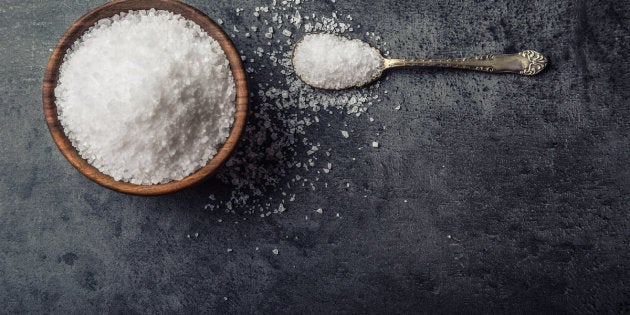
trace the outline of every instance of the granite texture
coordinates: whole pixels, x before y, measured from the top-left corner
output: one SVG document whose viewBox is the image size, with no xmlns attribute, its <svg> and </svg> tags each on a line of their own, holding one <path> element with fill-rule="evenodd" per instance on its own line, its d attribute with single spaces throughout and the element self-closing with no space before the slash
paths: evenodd
<svg viewBox="0 0 630 315">
<path fill-rule="evenodd" d="M 382 36 L 394 56 L 450 56 L 537 49 L 552 60 L 547 71 L 536 77 L 430 70 L 405 70 L 389 73 L 381 87 L 390 91 L 385 101 L 369 109 L 376 123 L 341 115 L 326 116 L 308 133 L 332 152 L 333 171 L 327 177 L 329 188 L 316 191 L 296 190 L 299 202 L 286 213 L 265 218 L 203 211 L 209 194 L 222 188 L 216 180 L 174 195 L 151 198 L 124 195 L 99 187 L 73 169 L 56 148 L 44 124 L 41 101 L 41 81 L 50 50 L 68 26 L 77 18 L 103 1 L 73 1 L 1 0 L 0 5 L 0 309 L 0 313 L 166 313 L 425 313 L 630 313 L 630 42 L 630 1 L 507 1 L 391 1 L 348 0 L 308 2 L 305 8 L 328 14 L 334 10 L 355 16 L 353 22 Z M 229 25 L 239 25 L 261 1 L 187 1 Z M 238 49 L 250 50 L 261 44 L 260 39 L 235 38 Z M 351 141 L 343 142 L 338 131 L 345 122 L 352 131 Z M 373 140 L 381 142 L 379 149 L 358 150 Z M 262 74 L 249 76 L 253 85 L 266 79 Z M 235 7 L 246 8 L 241 17 L 234 13 Z M 321 216 L 312 214 L 319 206 L 325 210 Z"/>
</svg>

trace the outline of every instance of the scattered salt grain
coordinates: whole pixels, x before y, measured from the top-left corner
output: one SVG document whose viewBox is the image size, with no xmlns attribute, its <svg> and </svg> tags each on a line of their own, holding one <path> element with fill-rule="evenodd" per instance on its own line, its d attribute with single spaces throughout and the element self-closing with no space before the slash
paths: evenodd
<svg viewBox="0 0 630 315">
<path fill-rule="evenodd" d="M 227 58 L 218 43 L 193 22 L 167 11 L 132 11 L 99 21 L 82 36 L 66 53 L 55 92 L 60 121 L 66 134 L 81 156 L 98 169 L 116 180 L 145 185 L 163 183 L 184 178 L 206 164 L 217 152 L 218 148 L 228 136 L 235 111 L 235 86 Z"/>
<path fill-rule="evenodd" d="M 272 250 L 272 252 L 274 255 L 278 255 L 279 254 L 279 250 L 276 248 Z"/>
<path fill-rule="evenodd" d="M 281 203 L 276 211 L 276 213 L 281 213 L 285 211 L 287 209 L 283 206 L 285 205 Z"/>
<path fill-rule="evenodd" d="M 372 142 L 372 147 L 377 148 L 379 147 L 379 143 L 375 141 Z"/>
<path fill-rule="evenodd" d="M 273 36 L 274 31 L 273 27 L 269 27 L 266 33 L 264 34 L 265 38 L 266 38 L 270 39 L 274 37 Z"/>
<path fill-rule="evenodd" d="M 379 51 L 362 41 L 358 40 L 351 40 L 344 37 L 328 34 L 311 34 L 305 36 L 296 46 L 294 51 L 293 62 L 296 74 L 308 84 L 318 88 L 329 89 L 343 89 L 367 84 L 377 76 L 382 69 L 382 58 Z"/>
<path fill-rule="evenodd" d="M 341 133 L 344 138 L 348 138 L 349 136 L 349 135 L 348 131 L 342 130 Z"/>
<path fill-rule="evenodd" d="M 230 214 L 247 214 L 262 218 L 280 214 L 278 210 L 280 204 L 287 208 L 303 208 L 299 200 L 304 195 L 295 193 L 295 188 L 302 187 L 312 191 L 327 187 L 327 181 L 320 181 L 319 176 L 324 176 L 321 168 L 316 168 L 323 156 L 331 156 L 330 142 L 320 144 L 313 141 L 311 133 L 318 123 L 333 129 L 329 115 L 347 114 L 353 117 L 364 115 L 372 105 L 382 102 L 379 82 L 361 89 L 349 89 L 332 93 L 313 88 L 302 81 L 295 75 L 291 59 L 294 47 L 291 42 L 283 39 L 268 40 L 263 37 L 269 27 L 279 30 L 287 29 L 295 36 L 301 36 L 309 32 L 325 33 L 341 35 L 353 31 L 353 26 L 345 19 L 346 15 L 338 11 L 336 19 L 325 12 L 305 14 L 300 2 L 288 0 L 282 1 L 261 0 L 265 6 L 256 8 L 254 16 L 249 19 L 252 40 L 258 41 L 248 52 L 240 54 L 249 56 L 246 70 L 253 82 L 261 82 L 251 86 L 251 113 L 239 147 L 217 175 L 217 180 L 228 188 L 227 193 L 216 194 L 216 200 L 210 199 L 206 208 L 212 211 L 220 210 Z M 385 51 L 384 43 L 378 42 L 375 47 Z M 258 56 L 257 49 L 260 45 L 265 49 Z M 245 32 L 241 30 L 236 36 L 245 37 Z M 303 219 L 309 221 L 309 215 L 305 215 Z M 366 39 L 371 40 L 374 36 L 368 35 Z M 258 31 L 262 32 L 261 36 L 255 36 Z"/>
</svg>

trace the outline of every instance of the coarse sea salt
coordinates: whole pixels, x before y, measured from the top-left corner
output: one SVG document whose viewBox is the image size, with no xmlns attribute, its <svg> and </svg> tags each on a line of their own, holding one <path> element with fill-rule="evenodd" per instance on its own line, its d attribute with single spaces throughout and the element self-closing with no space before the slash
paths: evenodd
<svg viewBox="0 0 630 315">
<path fill-rule="evenodd" d="M 296 74 L 308 84 L 318 88 L 329 89 L 342 89 L 364 85 L 370 82 L 381 72 L 383 59 L 379 51 L 362 41 L 356 39 L 351 40 L 341 36 L 330 34 L 308 34 L 296 45 L 293 56 L 293 64 Z"/>
<path fill-rule="evenodd" d="M 308 191 L 328 192 L 332 185 L 325 179 L 335 172 L 329 168 L 328 164 L 344 155 L 337 153 L 326 140 L 318 137 L 315 131 L 321 128 L 342 128 L 330 120 L 332 116 L 347 115 L 355 122 L 374 122 L 373 114 L 367 115 L 378 104 L 388 99 L 381 97 L 382 89 L 380 81 L 360 89 L 349 89 L 338 91 L 330 91 L 313 88 L 302 81 L 295 75 L 291 60 L 294 44 L 281 35 L 269 40 L 263 35 L 271 25 L 277 30 L 287 29 L 292 32 L 292 38 L 299 38 L 311 32 L 360 37 L 382 51 L 387 51 L 387 43 L 376 39 L 374 33 L 361 35 L 366 29 L 358 25 L 352 25 L 350 16 L 339 12 L 331 17 L 331 12 L 307 13 L 307 7 L 319 0 L 288 0 L 279 4 L 269 0 L 260 0 L 267 5 L 241 14 L 240 28 L 245 22 L 251 32 L 249 38 L 241 32 L 237 34 L 236 41 L 254 42 L 241 55 L 247 56 L 246 69 L 252 83 L 250 98 L 252 104 L 241 142 L 232 157 L 218 173 L 216 190 L 210 194 L 205 209 L 226 214 L 239 214 L 234 220 L 252 215 L 263 218 L 287 213 L 304 208 L 301 200 Z M 227 215 L 216 222 L 231 222 Z M 284 22 L 273 21 L 274 16 L 281 17 Z M 356 157 L 350 157 L 351 162 L 357 161 Z M 310 220 L 307 214 L 304 219 Z M 226 27 L 231 27 L 229 21 Z"/>
<path fill-rule="evenodd" d="M 143 10 L 124 13 L 101 20 L 84 34 L 66 53 L 55 92 L 59 118 L 66 134 L 81 156 L 100 171 L 118 180 L 145 185 L 163 183 L 184 178 L 205 165 L 211 159 L 228 136 L 234 119 L 236 90 L 228 60 L 220 45 L 195 23 L 169 11 Z"/>
</svg>

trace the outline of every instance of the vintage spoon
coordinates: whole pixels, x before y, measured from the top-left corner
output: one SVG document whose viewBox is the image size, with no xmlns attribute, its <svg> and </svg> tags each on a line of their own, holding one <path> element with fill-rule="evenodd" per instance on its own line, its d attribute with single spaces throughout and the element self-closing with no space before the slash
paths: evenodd
<svg viewBox="0 0 630 315">
<path fill-rule="evenodd" d="M 491 54 L 469 57 L 445 59 L 390 59 L 384 58 L 380 52 L 376 48 L 370 47 L 376 51 L 381 60 L 381 66 L 370 79 L 357 84 L 352 84 L 345 86 L 340 86 L 332 88 L 321 83 L 312 81 L 306 80 L 296 71 L 298 77 L 306 83 L 316 88 L 334 90 L 338 90 L 366 85 L 380 78 L 385 70 L 403 67 L 427 67 L 450 68 L 472 70 L 493 73 L 511 73 L 530 76 L 540 73 L 546 66 L 548 62 L 547 58 L 541 54 L 533 50 L 526 50 L 513 54 Z M 296 43 L 292 57 L 292 62 L 294 66 L 295 50 L 305 38 L 305 36 Z"/>
</svg>

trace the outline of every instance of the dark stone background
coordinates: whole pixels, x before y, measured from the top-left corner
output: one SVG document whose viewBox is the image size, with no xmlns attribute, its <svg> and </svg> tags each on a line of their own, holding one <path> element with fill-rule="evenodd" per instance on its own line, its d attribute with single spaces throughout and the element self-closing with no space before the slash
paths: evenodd
<svg viewBox="0 0 630 315">
<path fill-rule="evenodd" d="M 356 0 L 320 1 L 308 5 L 313 11 L 330 13 L 333 9 L 356 17 L 353 22 L 381 35 L 395 56 L 451 56 L 536 49 L 546 54 L 551 61 L 548 71 L 534 78 L 453 71 L 405 70 L 391 73 L 381 87 L 390 91 L 387 100 L 369 109 L 376 123 L 347 116 L 320 116 L 323 121 L 308 132 L 332 150 L 333 171 L 328 175 L 329 189 L 316 191 L 298 190 L 298 202 L 286 213 L 265 218 L 214 213 L 202 210 L 209 194 L 219 185 L 216 180 L 174 195 L 154 198 L 128 196 L 103 189 L 76 172 L 55 148 L 44 123 L 41 102 L 41 80 L 50 49 L 74 20 L 103 1 L 72 0 L 50 1 L 1 0 L 0 13 L 0 312 L 149 312 L 374 313 L 385 312 L 476 313 L 555 313 L 630 312 L 630 137 L 630 52 L 630 1 L 472 1 L 383 1 Z M 248 17 L 260 1 L 188 1 L 228 26 L 242 23 L 233 10 L 241 6 Z M 256 39 L 235 38 L 237 47 L 248 50 L 261 44 Z M 353 131 L 349 141 L 338 136 L 343 122 Z M 374 139 L 382 144 L 377 150 L 357 150 Z M 264 76 L 251 75 L 252 86 L 265 80 Z M 319 206 L 325 210 L 323 216 L 312 215 Z M 189 239 L 185 235 L 198 232 L 200 237 Z"/>
</svg>

